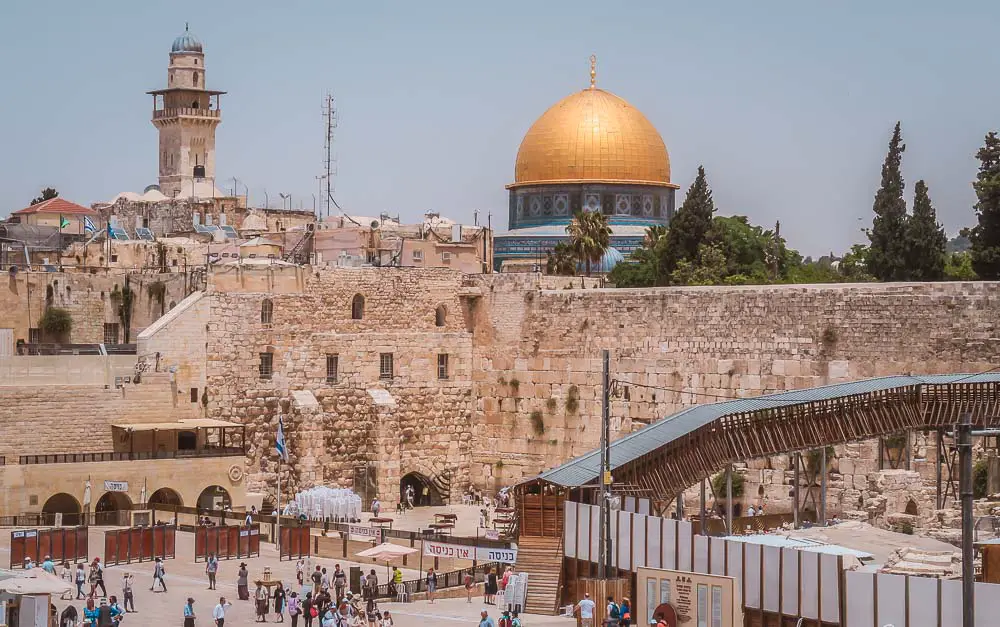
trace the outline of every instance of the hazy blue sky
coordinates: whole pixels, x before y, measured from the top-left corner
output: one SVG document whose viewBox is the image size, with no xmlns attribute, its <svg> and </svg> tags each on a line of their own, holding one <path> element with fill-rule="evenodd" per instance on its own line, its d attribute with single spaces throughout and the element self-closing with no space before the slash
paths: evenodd
<svg viewBox="0 0 1000 627">
<path fill-rule="evenodd" d="M 588 55 L 599 55 L 598 85 L 622 96 L 645 113 L 662 134 L 670 151 L 674 180 L 685 192 L 699 163 L 705 164 L 720 213 L 743 214 L 768 227 L 778 220 L 791 245 L 811 254 L 842 250 L 864 236 L 892 123 L 901 119 L 907 148 L 903 164 L 909 202 L 915 180 L 923 177 L 949 234 L 973 222 L 975 153 L 987 131 L 1000 126 L 1000 47 L 997 43 L 1000 3 L 971 0 L 949 3 L 914 0 L 727 2 L 376 2 L 140 2 L 136 1 L 58 2 L 3 2 L 0 22 L 0 215 L 25 206 L 41 186 L 53 185 L 68 199 L 87 204 L 156 182 L 157 142 L 147 90 L 165 86 L 169 46 L 188 20 L 205 47 L 209 87 L 228 91 L 217 137 L 218 186 L 229 190 L 232 175 L 248 183 L 253 200 L 286 192 L 311 207 L 322 155 L 321 99 L 329 89 L 339 104 L 337 199 L 347 211 L 369 216 L 386 210 L 412 220 L 431 209 L 470 223 L 473 209 L 493 212 L 495 226 L 506 227 L 506 192 L 519 142 L 530 124 L 551 104 L 588 84 Z"/>
</svg>

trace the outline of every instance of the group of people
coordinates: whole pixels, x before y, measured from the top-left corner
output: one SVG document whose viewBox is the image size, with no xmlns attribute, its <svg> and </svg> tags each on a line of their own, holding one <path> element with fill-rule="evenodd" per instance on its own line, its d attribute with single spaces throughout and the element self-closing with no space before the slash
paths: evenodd
<svg viewBox="0 0 1000 627">
<path fill-rule="evenodd" d="M 613 596 L 608 596 L 605 611 L 604 627 L 631 627 L 631 603 L 629 598 L 624 597 L 620 603 L 616 602 Z M 590 597 L 590 593 L 585 593 L 583 598 L 574 606 L 574 612 L 578 612 L 581 620 L 581 627 L 594 627 L 594 615 L 597 604 Z"/>
</svg>

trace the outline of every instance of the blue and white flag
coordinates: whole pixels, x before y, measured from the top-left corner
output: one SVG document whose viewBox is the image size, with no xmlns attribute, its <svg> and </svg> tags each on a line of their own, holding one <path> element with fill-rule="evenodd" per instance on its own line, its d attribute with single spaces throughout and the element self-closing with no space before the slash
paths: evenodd
<svg viewBox="0 0 1000 627">
<path fill-rule="evenodd" d="M 288 461 L 288 456 L 283 426 L 283 418 L 279 415 L 278 431 L 276 441 L 276 450 L 284 461 Z"/>
<path fill-rule="evenodd" d="M 83 216 L 83 222 L 84 230 L 86 234 L 96 233 L 97 229 L 93 222 L 89 216 Z"/>
</svg>

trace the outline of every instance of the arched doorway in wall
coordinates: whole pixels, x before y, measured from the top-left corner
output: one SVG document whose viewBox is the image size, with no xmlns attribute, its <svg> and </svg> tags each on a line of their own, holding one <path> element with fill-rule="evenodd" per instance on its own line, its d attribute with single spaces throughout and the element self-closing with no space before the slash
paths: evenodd
<svg viewBox="0 0 1000 627">
<path fill-rule="evenodd" d="M 94 512 L 94 524 L 98 526 L 109 526 L 128 525 L 128 511 L 132 509 L 132 501 L 125 492 L 107 492 L 97 501 Z"/>
<path fill-rule="evenodd" d="M 65 526 L 76 526 L 81 524 L 81 506 L 79 501 L 71 495 L 66 493 L 58 493 L 48 498 L 44 504 L 41 512 L 46 515 L 45 520 L 46 525 L 55 525 L 55 514 L 62 513 L 62 524 Z"/>
<path fill-rule="evenodd" d="M 213 485 L 205 488 L 198 497 L 197 508 L 200 510 L 221 510 L 231 507 L 231 498 L 228 492 L 224 487 L 217 485 Z"/>
<path fill-rule="evenodd" d="M 442 505 L 443 502 L 437 489 L 430 480 L 423 474 L 416 472 L 410 472 L 403 477 L 400 482 L 400 498 L 401 502 L 406 502 L 406 497 L 407 489 L 412 487 L 414 496 L 413 499 L 415 506 L 421 506 Z"/>
<path fill-rule="evenodd" d="M 160 488 L 152 493 L 148 498 L 147 507 L 151 509 L 172 508 L 178 507 L 183 505 L 182 498 L 178 492 L 170 488 Z"/>
</svg>

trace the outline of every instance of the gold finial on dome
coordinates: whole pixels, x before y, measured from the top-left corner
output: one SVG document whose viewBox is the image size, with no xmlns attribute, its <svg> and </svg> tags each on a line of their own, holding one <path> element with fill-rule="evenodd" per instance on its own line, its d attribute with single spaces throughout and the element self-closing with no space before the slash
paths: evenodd
<svg viewBox="0 0 1000 627">
<path fill-rule="evenodd" d="M 590 88 L 592 89 L 596 88 L 596 69 L 597 57 L 593 53 L 590 57 Z"/>
</svg>

